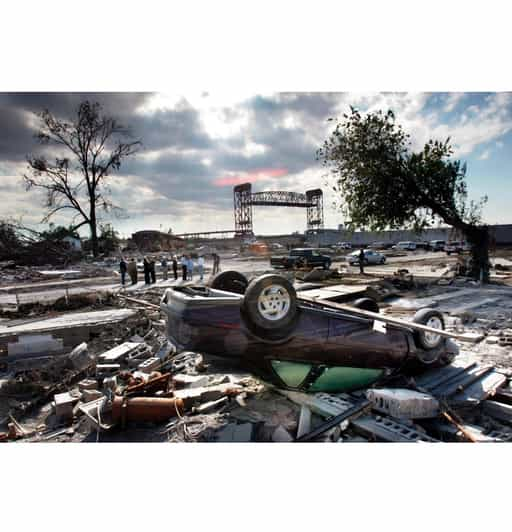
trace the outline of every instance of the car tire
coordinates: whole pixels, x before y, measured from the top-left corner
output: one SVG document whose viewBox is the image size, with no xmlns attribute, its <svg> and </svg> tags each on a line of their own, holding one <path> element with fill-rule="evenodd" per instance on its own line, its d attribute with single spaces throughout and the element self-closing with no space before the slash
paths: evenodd
<svg viewBox="0 0 512 532">
<path fill-rule="evenodd" d="M 228 271 L 221 272 L 217 274 L 209 281 L 208 286 L 211 288 L 244 295 L 249 283 L 247 279 L 243 274 L 233 270 L 226 270 Z"/>
<path fill-rule="evenodd" d="M 325 270 L 329 270 L 331 266 L 331 261 L 326 261 L 323 265 L 323 269 Z"/>
<path fill-rule="evenodd" d="M 359 298 L 353 302 L 352 306 L 359 309 L 368 311 L 370 312 L 379 313 L 380 309 L 376 300 L 372 298 L 367 297 L 365 298 Z"/>
<path fill-rule="evenodd" d="M 443 316 L 439 311 L 427 308 L 417 311 L 413 318 L 413 322 L 419 324 L 426 325 L 444 330 L 445 326 Z M 439 348 L 444 343 L 445 339 L 443 336 L 437 335 L 423 331 L 415 330 L 413 335 L 417 346 L 427 351 L 431 351 Z"/>
<path fill-rule="evenodd" d="M 259 331 L 288 331 L 289 326 L 294 322 L 297 314 L 297 298 L 295 290 L 293 286 L 288 280 L 281 276 L 273 274 L 266 274 L 252 280 L 245 292 L 243 305 L 244 315 L 250 326 Z"/>
<path fill-rule="evenodd" d="M 386 261 L 385 256 L 381 261 L 380 263 L 381 265 L 385 264 Z"/>
</svg>

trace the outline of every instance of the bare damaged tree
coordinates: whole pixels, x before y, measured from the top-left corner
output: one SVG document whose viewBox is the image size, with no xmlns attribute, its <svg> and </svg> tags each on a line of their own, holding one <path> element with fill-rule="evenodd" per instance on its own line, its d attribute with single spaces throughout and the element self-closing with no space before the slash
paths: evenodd
<svg viewBox="0 0 512 532">
<path fill-rule="evenodd" d="M 118 123 L 116 119 L 104 115 L 100 104 L 86 101 L 79 105 L 76 118 L 72 121 L 60 120 L 47 109 L 38 114 L 41 124 L 36 137 L 41 144 L 54 146 L 62 151 L 63 156 L 55 158 L 55 163 L 49 162 L 45 156 L 28 156 L 29 173 L 23 176 L 27 190 L 36 187 L 46 191 L 45 207 L 48 211 L 42 221 L 46 222 L 59 211 L 68 210 L 75 211 L 72 230 L 75 230 L 84 225 L 88 225 L 90 229 L 93 255 L 98 256 L 98 208 L 107 211 L 119 209 L 108 199 L 109 189 L 107 181 L 112 172 L 119 170 L 122 161 L 125 157 L 135 154 L 141 146 L 140 140 L 131 140 L 130 129 Z"/>
</svg>

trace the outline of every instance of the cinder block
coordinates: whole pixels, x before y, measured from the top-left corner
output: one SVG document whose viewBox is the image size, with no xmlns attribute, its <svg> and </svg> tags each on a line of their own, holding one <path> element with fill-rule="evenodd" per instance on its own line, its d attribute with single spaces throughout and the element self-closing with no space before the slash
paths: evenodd
<svg viewBox="0 0 512 532">
<path fill-rule="evenodd" d="M 55 412 L 56 416 L 60 418 L 72 418 L 73 414 L 73 408 L 74 404 L 78 402 L 78 398 L 73 396 L 68 392 L 64 392 L 66 393 L 55 394 L 54 398 Z"/>
<path fill-rule="evenodd" d="M 98 388 L 98 384 L 96 380 L 92 379 L 84 379 L 78 383 L 78 388 L 81 393 L 85 390 L 97 390 Z"/>
<path fill-rule="evenodd" d="M 102 392 L 92 389 L 84 389 L 82 392 L 82 401 L 86 403 L 100 398 L 103 396 Z"/>
<path fill-rule="evenodd" d="M 404 389 L 371 389 L 366 392 L 366 396 L 372 404 L 372 408 L 380 412 L 388 414 L 396 418 L 409 419 L 431 418 L 437 416 L 439 412 L 439 403 L 434 397 L 428 394 L 412 390 Z"/>
<path fill-rule="evenodd" d="M 155 370 L 156 370 L 161 367 L 161 362 L 159 358 L 155 357 L 152 357 L 145 360 L 138 365 L 138 370 L 145 373 L 150 373 Z"/>
</svg>

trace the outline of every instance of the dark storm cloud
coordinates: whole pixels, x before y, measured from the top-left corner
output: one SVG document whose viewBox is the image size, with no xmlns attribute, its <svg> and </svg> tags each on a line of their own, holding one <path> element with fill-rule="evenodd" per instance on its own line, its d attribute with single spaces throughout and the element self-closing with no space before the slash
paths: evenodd
<svg viewBox="0 0 512 532">
<path fill-rule="evenodd" d="M 0 93 L 0 161 L 10 161 L 17 162 L 25 160 L 28 153 L 39 153 L 41 149 L 34 137 L 34 133 L 29 124 L 30 114 L 37 113 L 45 109 L 49 110 L 58 117 L 68 119 L 74 116 L 79 105 L 83 100 L 97 101 L 103 106 L 105 113 L 116 117 L 121 122 L 127 125 L 136 108 L 143 104 L 151 95 L 150 93 Z"/>
<path fill-rule="evenodd" d="M 186 149 L 205 149 L 212 146 L 212 142 L 208 135 L 203 131 L 200 121 L 198 111 L 187 104 L 182 104 L 173 110 L 160 110 L 148 115 L 138 115 L 131 117 L 130 125 L 135 136 L 142 139 L 144 148 L 150 150 L 157 150 L 171 146 Z"/>
</svg>

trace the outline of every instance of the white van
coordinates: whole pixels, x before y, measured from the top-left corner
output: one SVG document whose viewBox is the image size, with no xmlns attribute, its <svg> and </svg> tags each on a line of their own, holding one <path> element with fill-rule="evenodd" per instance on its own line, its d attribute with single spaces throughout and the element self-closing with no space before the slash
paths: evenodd
<svg viewBox="0 0 512 532">
<path fill-rule="evenodd" d="M 404 242 L 400 242 L 396 245 L 396 249 L 403 250 L 409 250 L 413 251 L 416 250 L 416 243 L 411 241 L 402 241 Z"/>
</svg>

